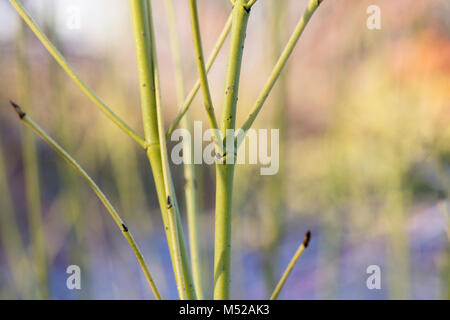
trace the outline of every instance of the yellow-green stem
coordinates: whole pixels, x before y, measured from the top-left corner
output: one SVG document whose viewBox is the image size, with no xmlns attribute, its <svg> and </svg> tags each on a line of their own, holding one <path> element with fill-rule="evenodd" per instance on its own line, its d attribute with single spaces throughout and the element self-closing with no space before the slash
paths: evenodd
<svg viewBox="0 0 450 320">
<path fill-rule="evenodd" d="M 287 279 L 295 265 L 307 247 L 308 247 L 311 236 L 311 233 L 308 231 L 306 234 L 302 243 L 298 248 L 296 252 L 291 260 L 288 265 L 282 276 L 275 289 L 270 298 L 270 300 L 276 300 L 278 297 Z"/>
<path fill-rule="evenodd" d="M 198 79 L 193 88 L 185 99 L 180 109 L 175 118 L 168 129 L 165 137 L 169 138 L 178 125 L 181 120 L 188 110 L 192 102 L 201 86 L 200 79 Z M 210 56 L 206 65 L 206 71 L 208 72 L 211 68 L 226 39 L 231 29 L 231 25 L 232 15 L 230 15 L 220 35 Z"/>
<path fill-rule="evenodd" d="M 130 5 L 135 42 L 142 110 L 145 138 L 147 148 L 146 152 L 151 165 L 167 239 L 180 298 L 185 296 L 182 287 L 186 289 L 186 299 L 192 299 L 196 298 L 184 235 L 178 210 L 169 218 L 168 197 L 172 195 L 171 199 L 172 205 L 177 208 L 176 198 L 174 193 L 167 193 L 167 188 L 173 188 L 170 175 L 165 174 L 166 163 L 162 158 L 162 150 L 159 124 L 158 120 L 157 99 L 155 81 L 151 30 L 152 26 L 151 19 L 151 11 L 150 3 L 146 0 L 130 0 Z M 179 275 L 179 255 L 181 252 L 181 259 L 183 276 Z M 176 228 L 171 227 L 173 217 L 176 219 Z M 180 240 L 178 244 L 172 240 L 177 238 Z M 170 181 L 169 186 L 164 180 L 168 178 Z M 180 253 L 176 252 L 180 246 Z M 184 282 L 179 280 L 184 278 Z"/>
<path fill-rule="evenodd" d="M 181 254 L 179 235 L 179 231 L 177 225 L 177 218 L 180 214 L 170 170 L 165 135 L 161 96 L 160 80 L 157 56 L 156 47 L 155 34 L 154 30 L 150 0 L 147 1 L 147 14 L 150 31 L 151 51 L 152 57 L 155 92 L 157 117 L 159 139 L 164 182 L 165 186 L 165 190 L 167 197 L 167 203 L 169 227 L 172 231 L 172 243 L 175 257 L 174 270 L 179 284 L 178 289 L 180 295 L 180 299 L 185 300 L 187 296 Z"/>
<path fill-rule="evenodd" d="M 214 282 L 214 299 L 222 300 L 229 299 L 230 295 L 231 237 L 232 200 L 234 169 L 234 163 L 230 164 L 216 164 L 216 193 L 215 216 Z M 236 107 L 237 103 L 242 57 L 247 25 L 250 11 L 246 8 L 247 0 L 236 0 L 232 13 L 232 27 L 230 39 L 230 44 L 225 81 L 225 93 L 223 101 L 221 126 L 222 134 L 225 140 L 225 147 L 227 138 L 226 134 L 228 129 L 235 129 Z"/>
<path fill-rule="evenodd" d="M 310 19 L 320 4 L 324 0 L 311 0 L 308 5 L 303 15 L 299 21 L 287 44 L 267 81 L 263 89 L 258 97 L 241 129 L 242 129 L 245 134 L 251 127 L 261 109 L 284 68 L 298 41 Z M 244 141 L 241 138 L 237 143 Z"/>
<path fill-rule="evenodd" d="M 204 61 L 199 19 L 198 17 L 197 2 L 196 0 L 189 0 L 190 17 L 193 37 L 193 39 L 196 56 L 197 65 L 204 103 L 210 126 L 213 129 L 215 129 L 213 138 L 215 143 L 219 145 L 221 151 L 222 148 L 222 142 L 220 136 L 216 135 L 218 132 L 218 125 L 215 114 L 212 100 L 207 77 L 207 73 Z"/>
<path fill-rule="evenodd" d="M 134 140 L 142 147 L 145 148 L 145 140 L 133 129 L 114 113 L 83 81 L 63 56 L 48 38 L 31 17 L 22 5 L 19 0 L 9 0 L 24 21 L 35 34 L 44 46 L 53 57 L 69 76 L 81 89 L 96 106 L 114 123 L 124 132 Z"/>
<path fill-rule="evenodd" d="M 160 300 L 161 297 L 141 252 L 136 243 L 131 233 L 126 225 L 110 202 L 98 186 L 86 172 L 67 152 L 36 123 L 27 115 L 22 110 L 18 105 L 12 102 L 12 104 L 21 120 L 46 142 L 65 160 L 73 167 L 76 171 L 89 185 L 101 201 L 128 242 L 134 253 L 147 279 L 156 299 Z"/>
<path fill-rule="evenodd" d="M 198 299 L 203 300 L 204 296 L 202 284 L 201 259 L 201 251 L 198 237 L 199 233 L 199 196 L 197 188 L 197 183 L 198 179 L 196 166 L 193 161 L 193 143 L 188 139 L 183 139 L 184 174 L 185 180 L 185 196 L 188 224 L 190 251 L 194 284 Z M 177 29 L 176 24 L 176 17 L 173 0 L 165 0 L 168 19 L 172 52 L 175 66 L 175 73 L 177 97 L 177 102 L 181 105 L 185 98 L 185 93 L 181 54 Z M 192 133 L 192 126 L 189 115 L 187 113 L 183 118 L 181 122 L 182 127 Z"/>
</svg>

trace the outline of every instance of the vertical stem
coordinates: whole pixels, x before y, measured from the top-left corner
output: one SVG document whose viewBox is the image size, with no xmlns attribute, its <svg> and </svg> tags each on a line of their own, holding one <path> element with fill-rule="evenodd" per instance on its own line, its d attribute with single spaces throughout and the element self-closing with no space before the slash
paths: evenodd
<svg viewBox="0 0 450 320">
<path fill-rule="evenodd" d="M 35 273 L 39 287 L 38 291 L 41 297 L 45 299 L 49 297 L 49 292 L 47 268 L 48 266 L 45 233 L 42 218 L 42 214 L 39 171 L 35 139 L 32 133 L 28 131 L 23 131 L 23 142 L 22 146 L 23 154 L 24 176 L 25 180 L 27 208 L 29 223 L 29 231 L 31 236 L 32 258 Z M 17 41 L 18 68 L 19 84 L 21 101 L 26 104 L 31 106 L 31 81 L 29 71 L 29 65 L 26 56 L 26 24 L 21 21 Z"/>
<path fill-rule="evenodd" d="M 130 4 L 137 59 L 142 112 L 145 135 L 146 146 L 146 152 L 151 166 L 156 188 L 171 257 L 180 297 L 185 297 L 180 288 L 186 287 L 187 293 L 186 299 L 195 299 L 196 295 L 194 290 L 189 260 L 180 217 L 177 209 L 173 216 L 169 220 L 168 197 L 166 187 L 172 188 L 172 183 L 167 187 L 164 178 L 171 180 L 171 177 L 164 174 L 159 130 L 154 72 L 151 32 L 151 21 L 147 20 L 151 18 L 150 3 L 146 0 L 130 0 Z M 180 245 L 183 277 L 177 274 L 178 255 L 175 249 Z M 175 194 L 173 193 L 171 198 L 172 206 L 177 207 Z M 172 218 L 176 219 L 176 228 L 171 228 Z M 179 244 L 172 241 L 177 238 L 179 239 Z M 184 278 L 184 283 L 180 283 L 180 278 Z"/>
<path fill-rule="evenodd" d="M 200 27 L 198 15 L 197 4 L 197 0 L 189 0 L 190 13 L 193 37 L 194 47 L 196 52 L 197 64 L 199 76 L 203 97 L 203 99 L 210 126 L 216 132 L 218 128 L 218 124 L 216 119 L 213 105 L 208 82 L 206 69 L 204 61 Z M 214 134 L 213 138 L 216 144 L 221 144 L 222 142 L 220 137 Z"/>
<path fill-rule="evenodd" d="M 172 231 L 172 243 L 174 254 L 174 268 L 180 299 L 185 300 L 186 298 L 186 290 L 184 280 L 183 268 L 181 260 L 181 252 L 179 238 L 179 230 L 177 224 L 177 217 L 179 217 L 179 209 L 170 170 L 165 135 L 164 122 L 162 112 L 161 92 L 159 75 L 159 71 L 157 59 L 155 35 L 152 18 L 151 2 L 147 0 L 147 17 L 149 25 L 150 35 L 152 60 L 153 64 L 153 74 L 154 80 L 158 130 L 162 165 L 165 190 L 167 197 L 167 204 L 169 227 Z"/>
<path fill-rule="evenodd" d="M 218 165 L 216 168 L 216 198 L 215 219 L 214 276 L 214 299 L 219 300 L 225 300 L 229 299 L 230 289 L 231 231 L 232 205 L 232 197 L 234 173 L 234 165 Z"/>
<path fill-rule="evenodd" d="M 197 180 L 198 180 L 196 167 L 193 161 L 193 146 L 192 141 L 183 138 L 183 155 L 185 159 L 184 164 L 185 190 L 186 207 L 187 211 L 190 250 L 194 284 L 198 299 L 202 300 L 204 297 L 202 285 L 201 260 L 200 246 L 198 238 L 199 230 L 199 197 L 197 187 Z M 173 57 L 175 66 L 175 73 L 177 97 L 178 106 L 182 104 L 185 98 L 185 91 L 179 42 L 178 34 L 176 24 L 176 18 L 173 0 L 165 0 L 168 19 L 171 44 Z M 192 133 L 193 129 L 191 124 L 189 115 L 187 113 L 181 121 L 182 127 Z"/>
<path fill-rule="evenodd" d="M 172 177 L 171 175 L 166 144 L 164 124 L 162 114 L 162 107 L 158 65 L 157 61 L 155 36 L 151 6 L 151 1 L 147 0 L 147 15 L 149 23 L 152 54 L 154 73 L 156 100 L 158 129 L 161 148 L 161 158 L 163 166 L 164 177 L 166 182 L 166 194 L 169 194 L 167 190 L 169 190 L 172 197 L 171 202 L 174 208 L 172 212 L 175 220 L 177 236 L 179 242 L 184 284 L 186 292 L 186 299 L 193 300 L 197 299 L 197 295 L 194 286 L 191 267 L 190 263 L 180 215 L 179 208 Z M 168 215 L 170 211 L 168 208 Z"/>
<path fill-rule="evenodd" d="M 214 299 L 224 300 L 229 299 L 230 293 L 230 265 L 231 243 L 232 196 L 234 172 L 234 163 L 216 164 L 216 189 L 215 234 L 214 278 Z M 232 15 L 232 26 L 228 59 L 225 83 L 225 93 L 223 102 L 222 127 L 222 136 L 225 137 L 225 146 L 227 138 L 227 129 L 235 129 L 236 108 L 238 95 L 239 83 L 244 41 L 245 37 L 249 14 L 249 9 L 245 8 L 247 0 L 237 0 L 234 4 Z M 227 152 L 234 152 L 234 150 L 227 150 Z"/>
</svg>

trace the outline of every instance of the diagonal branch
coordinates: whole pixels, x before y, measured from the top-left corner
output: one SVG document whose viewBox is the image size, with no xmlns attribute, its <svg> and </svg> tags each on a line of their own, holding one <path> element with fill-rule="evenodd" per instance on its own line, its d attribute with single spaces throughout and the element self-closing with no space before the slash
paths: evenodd
<svg viewBox="0 0 450 320">
<path fill-rule="evenodd" d="M 296 45 L 298 41 L 310 19 L 320 4 L 324 0 L 311 0 L 308 5 L 303 15 L 299 21 L 295 29 L 282 53 L 271 74 L 253 107 L 248 115 L 247 119 L 244 123 L 241 128 L 244 134 L 244 136 L 251 127 L 270 93 L 284 68 Z M 243 141 L 242 137 L 236 140 L 238 144 Z"/>
<path fill-rule="evenodd" d="M 110 109 L 83 81 L 59 51 L 52 43 L 35 22 L 19 1 L 15 0 L 10 0 L 10 2 L 25 22 L 35 34 L 47 50 L 64 70 L 98 108 L 125 133 L 138 143 L 142 148 L 146 147 L 145 141 L 141 136 Z"/>
<path fill-rule="evenodd" d="M 128 228 L 117 212 L 108 199 L 98 186 L 86 172 L 67 152 L 36 123 L 16 104 L 11 101 L 11 103 L 22 122 L 29 126 L 32 130 L 51 146 L 54 150 L 74 168 L 89 185 L 101 201 L 128 242 L 134 253 L 147 279 L 156 299 L 160 300 L 161 297 L 151 275 L 151 274 L 141 252 Z"/>
<path fill-rule="evenodd" d="M 304 239 L 302 243 L 299 247 L 288 265 L 281 278 L 270 298 L 270 300 L 276 300 L 278 297 L 285 283 L 293 268 L 309 244 L 311 236 L 311 232 L 309 230 L 305 235 Z"/>
<path fill-rule="evenodd" d="M 249 0 L 247 4 L 246 3 L 246 7 L 247 9 L 251 9 L 253 5 L 258 1 L 256 0 Z"/>
<path fill-rule="evenodd" d="M 200 78 L 195 84 L 193 88 L 188 95 L 185 100 L 178 113 L 166 133 L 166 138 L 169 138 L 175 129 L 178 125 L 180 121 L 188 110 L 197 93 L 201 86 Z M 231 22 L 232 16 L 231 13 L 224 27 L 206 64 L 206 71 L 209 72 L 228 35 L 231 29 Z"/>
</svg>

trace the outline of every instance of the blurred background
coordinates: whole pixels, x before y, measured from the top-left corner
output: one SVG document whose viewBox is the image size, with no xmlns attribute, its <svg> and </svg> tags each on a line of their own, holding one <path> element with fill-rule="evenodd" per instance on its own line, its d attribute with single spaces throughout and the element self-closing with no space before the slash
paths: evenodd
<svg viewBox="0 0 450 320">
<path fill-rule="evenodd" d="M 450 218 L 450 2 L 446 0 L 359 0 L 325 0 L 310 21 L 282 76 L 258 118 L 256 128 L 280 128 L 280 172 L 275 176 L 260 176 L 259 165 L 238 165 L 235 178 L 232 262 L 232 298 L 266 299 L 307 231 L 312 230 L 311 245 L 299 261 L 279 298 L 284 299 L 448 299 L 450 295 Z M 105 192 L 134 233 L 164 298 L 176 299 L 177 294 L 150 167 L 144 153 L 95 107 L 54 61 L 6 0 L 0 2 L 0 299 L 154 299 L 128 245 L 94 194 L 70 167 L 18 120 L 8 101 L 15 100 L 81 164 Z M 142 133 L 136 63 L 128 0 L 23 0 L 23 4 L 87 84 L 130 125 Z M 252 10 L 243 61 L 237 123 L 241 125 L 308 1 L 304 0 L 259 0 Z M 214 166 L 198 166 L 201 209 L 200 242 L 205 296 L 212 297 L 214 220 Z M 161 73 L 166 128 L 178 111 L 165 1 L 152 1 Z M 198 0 L 205 52 L 208 56 L 231 10 L 229 0 Z M 186 1 L 174 0 L 187 91 L 198 79 Z M 211 70 L 209 79 L 217 116 L 220 112 L 228 41 Z M 381 30 L 368 30 L 366 9 L 374 3 L 381 8 Z M 78 265 L 81 269 L 81 290 L 67 290 L 67 266 Z M 368 290 L 366 268 L 377 264 L 381 270 L 381 290 Z M 172 166 L 184 223 L 183 166 Z M 191 120 L 206 120 L 201 95 L 197 96 L 189 112 Z"/>
</svg>

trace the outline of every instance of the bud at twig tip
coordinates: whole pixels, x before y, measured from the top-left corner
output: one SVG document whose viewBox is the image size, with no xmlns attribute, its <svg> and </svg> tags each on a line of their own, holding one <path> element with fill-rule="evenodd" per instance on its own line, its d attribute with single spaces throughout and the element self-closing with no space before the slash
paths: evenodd
<svg viewBox="0 0 450 320">
<path fill-rule="evenodd" d="M 312 232 L 308 231 L 307 232 L 305 235 L 303 242 L 303 246 L 306 248 L 308 247 L 311 237 L 311 233 Z"/>
<path fill-rule="evenodd" d="M 25 117 L 26 113 L 22 111 L 21 107 L 14 102 L 10 100 L 10 103 L 14 108 L 16 112 L 20 118 L 21 119 L 23 119 Z"/>
</svg>

